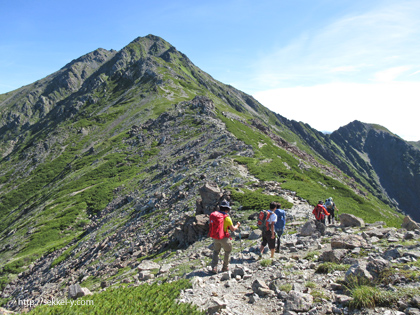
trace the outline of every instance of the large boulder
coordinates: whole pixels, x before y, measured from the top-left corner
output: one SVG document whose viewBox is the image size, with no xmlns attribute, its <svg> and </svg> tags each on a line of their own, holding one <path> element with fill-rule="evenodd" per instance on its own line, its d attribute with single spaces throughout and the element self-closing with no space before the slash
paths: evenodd
<svg viewBox="0 0 420 315">
<path fill-rule="evenodd" d="M 137 270 L 140 272 L 141 271 L 149 271 L 155 269 L 160 269 L 160 265 L 150 260 L 144 260 L 137 266 Z"/>
<path fill-rule="evenodd" d="M 202 215 L 197 215 L 193 217 L 187 217 L 182 225 L 177 227 L 175 230 L 174 235 L 175 238 L 179 243 L 184 245 L 193 243 L 200 239 L 200 238 L 208 235 L 209 227 L 209 215 L 200 214 Z"/>
<path fill-rule="evenodd" d="M 373 276 L 371 275 L 367 269 L 367 262 L 365 261 L 361 261 L 351 266 L 347 271 L 345 275 L 345 280 L 348 284 L 354 281 L 357 281 L 357 283 L 362 283 L 369 282 L 373 280 Z"/>
<path fill-rule="evenodd" d="M 347 251 L 346 249 L 333 249 L 335 250 L 327 251 L 323 252 L 320 258 L 322 261 L 327 262 L 339 263 L 344 259 L 342 258 L 346 257 Z"/>
<path fill-rule="evenodd" d="M 261 297 L 265 296 L 274 295 L 274 293 L 264 281 L 260 279 L 256 279 L 252 284 L 252 289 L 254 293 L 259 294 L 257 295 Z"/>
<path fill-rule="evenodd" d="M 196 214 L 209 214 L 217 209 L 219 202 L 223 195 L 222 191 L 220 189 L 216 183 L 212 182 L 206 182 L 199 190 L 201 198 L 196 201 Z"/>
<path fill-rule="evenodd" d="M 341 225 L 345 227 L 365 227 L 365 223 L 362 219 L 351 214 L 345 213 L 343 213 L 339 215 Z"/>
<path fill-rule="evenodd" d="M 407 229 L 408 231 L 412 231 L 420 228 L 419 224 L 412 219 L 411 218 L 410 216 L 406 216 L 404 219 L 401 227 Z"/>
<path fill-rule="evenodd" d="M 313 296 L 309 294 L 305 294 L 294 290 L 291 290 L 288 295 L 285 302 L 285 306 L 284 307 L 285 311 L 302 312 L 307 312 L 310 310 L 313 303 Z"/>
<path fill-rule="evenodd" d="M 82 297 L 86 295 L 92 295 L 92 294 L 89 289 L 83 287 L 83 288 L 78 284 L 72 284 L 68 289 L 68 294 L 69 298 L 74 299 L 78 299 L 76 298 Z"/>
<path fill-rule="evenodd" d="M 382 257 L 387 260 L 389 261 L 395 259 L 402 257 L 402 252 L 397 248 L 392 248 L 394 249 L 389 249 L 382 254 Z"/>
<path fill-rule="evenodd" d="M 391 232 L 396 230 L 393 228 L 378 228 L 372 227 L 374 228 L 370 228 L 364 232 L 366 235 L 372 238 L 372 237 L 376 237 L 380 239 L 387 238 L 387 235 Z"/>
<path fill-rule="evenodd" d="M 379 279 L 382 271 L 390 267 L 392 265 L 388 261 L 382 258 L 369 258 L 369 260 L 367 261 L 362 260 L 351 266 L 348 270 L 345 275 L 346 282 L 351 282 L 357 280 L 358 283 L 365 283 L 363 282 L 369 283 L 375 281 Z"/>
<path fill-rule="evenodd" d="M 309 220 L 311 221 L 307 221 L 302 227 L 300 233 L 301 236 L 311 236 L 315 234 L 321 235 L 325 235 L 325 230 L 326 228 L 324 224 L 315 220 Z"/>
<path fill-rule="evenodd" d="M 331 248 L 334 249 L 345 249 L 364 248 L 368 247 L 368 245 L 365 239 L 361 236 L 359 235 L 349 234 L 347 235 L 337 235 L 332 237 L 331 242 Z"/>
<path fill-rule="evenodd" d="M 367 269 L 374 278 L 377 279 L 381 276 L 382 271 L 391 267 L 391 263 L 381 257 L 377 258 L 369 258 L 368 260 Z"/>
<path fill-rule="evenodd" d="M 226 308 L 227 304 L 222 300 L 216 297 L 213 297 L 208 301 L 205 307 L 207 310 L 207 312 L 206 313 L 210 315 L 213 314 L 219 314 L 219 313 L 221 310 Z"/>
<path fill-rule="evenodd" d="M 261 239 L 262 235 L 262 231 L 259 229 L 255 229 L 257 230 L 253 230 L 248 237 L 249 240 L 256 240 Z"/>
</svg>

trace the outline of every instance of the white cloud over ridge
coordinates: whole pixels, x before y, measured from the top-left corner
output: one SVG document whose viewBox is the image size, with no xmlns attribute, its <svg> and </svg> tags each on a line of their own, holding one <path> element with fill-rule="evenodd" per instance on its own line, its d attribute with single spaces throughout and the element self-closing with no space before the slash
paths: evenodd
<svg viewBox="0 0 420 315">
<path fill-rule="evenodd" d="M 419 141 L 419 123 L 420 99 L 418 91 L 420 91 L 420 82 L 389 82 L 385 83 L 360 84 L 356 83 L 333 83 L 307 87 L 298 87 L 282 88 L 259 92 L 252 95 L 262 104 L 286 118 L 307 123 L 317 130 L 331 132 L 355 120 L 382 125 L 405 140 L 410 141 Z"/>
<path fill-rule="evenodd" d="M 255 65 L 256 73 L 253 94 L 256 99 L 272 110 L 287 118 L 302 121 L 321 131 L 333 131 L 354 120 L 382 125 L 405 140 L 420 141 L 420 129 L 418 125 L 420 98 L 420 19 L 420 1 L 384 1 L 378 6 L 365 13 L 350 13 L 335 20 L 318 29 L 308 30 L 303 35 L 272 53 L 262 57 Z"/>
</svg>

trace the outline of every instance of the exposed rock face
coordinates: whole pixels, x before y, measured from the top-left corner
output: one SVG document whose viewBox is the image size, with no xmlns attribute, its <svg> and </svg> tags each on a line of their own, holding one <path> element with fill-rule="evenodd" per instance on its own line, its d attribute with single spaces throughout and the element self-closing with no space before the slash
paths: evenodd
<svg viewBox="0 0 420 315">
<path fill-rule="evenodd" d="M 331 134 L 326 136 L 309 129 L 307 125 L 296 121 L 281 120 L 295 133 L 300 135 L 310 147 L 345 173 L 360 183 L 362 179 L 369 183 L 369 188 L 372 193 L 380 198 L 385 202 L 398 208 L 411 215 L 415 220 L 420 221 L 420 212 L 417 205 L 418 191 L 420 191 L 420 150 L 387 130 L 380 126 L 355 121 L 338 129 Z"/>
<path fill-rule="evenodd" d="M 384 129 L 376 126 L 356 121 L 339 129 L 331 134 L 331 139 L 341 146 L 347 154 L 347 158 L 355 165 L 359 165 L 364 171 L 366 175 L 363 175 L 373 187 L 383 187 L 383 190 L 390 200 L 395 200 L 401 209 L 412 216 L 415 220 L 420 221 L 420 213 L 417 206 L 418 194 L 420 190 L 420 174 L 418 171 L 420 168 L 420 151 L 397 136 Z M 369 175 L 372 171 L 377 175 L 378 180 Z M 362 157 L 364 154 L 368 157 L 368 161 Z M 350 171 L 346 172 L 352 176 Z"/>
</svg>

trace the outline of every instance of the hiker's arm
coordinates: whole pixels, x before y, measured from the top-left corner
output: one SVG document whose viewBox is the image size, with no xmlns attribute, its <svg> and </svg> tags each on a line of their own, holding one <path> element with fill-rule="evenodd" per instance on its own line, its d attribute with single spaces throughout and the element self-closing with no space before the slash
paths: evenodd
<svg viewBox="0 0 420 315">
<path fill-rule="evenodd" d="M 238 223 L 234 226 L 235 225 L 231 225 L 230 224 L 229 229 L 233 232 L 239 228 L 241 224 L 240 222 L 236 222 Z"/>
</svg>

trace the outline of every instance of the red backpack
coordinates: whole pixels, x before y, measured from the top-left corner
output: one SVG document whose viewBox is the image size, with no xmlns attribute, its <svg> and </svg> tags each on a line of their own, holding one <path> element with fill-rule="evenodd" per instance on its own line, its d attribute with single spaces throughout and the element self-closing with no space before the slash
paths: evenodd
<svg viewBox="0 0 420 315">
<path fill-rule="evenodd" d="M 324 210 L 322 206 L 318 204 L 315 208 L 314 207 L 313 214 L 314 214 L 316 219 L 319 220 L 320 220 L 324 219 L 325 215 Z"/>
<path fill-rule="evenodd" d="M 209 221 L 209 237 L 213 238 L 214 239 L 219 239 L 219 240 L 230 236 L 230 234 L 229 233 L 224 231 L 224 220 L 228 215 L 218 211 L 215 211 L 210 214 Z"/>
<path fill-rule="evenodd" d="M 266 210 L 262 210 L 259 214 L 257 224 L 258 228 L 264 232 L 264 231 L 268 231 L 270 228 L 268 221 L 269 218 L 271 214 L 270 212 Z"/>
</svg>

